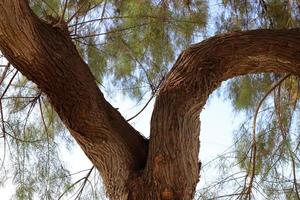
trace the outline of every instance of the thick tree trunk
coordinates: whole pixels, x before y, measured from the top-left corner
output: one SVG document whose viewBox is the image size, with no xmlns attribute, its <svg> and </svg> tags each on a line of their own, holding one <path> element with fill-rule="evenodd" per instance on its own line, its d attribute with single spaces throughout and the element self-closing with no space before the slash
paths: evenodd
<svg viewBox="0 0 300 200">
<path fill-rule="evenodd" d="M 181 54 L 160 90 L 157 97 L 151 121 L 151 131 L 149 144 L 141 135 L 128 124 L 120 114 L 106 101 L 98 88 L 88 67 L 80 57 L 75 47 L 66 32 L 52 26 L 40 20 L 32 13 L 25 0 L 0 0 L 0 48 L 8 60 L 23 74 L 29 79 L 36 83 L 41 90 L 48 96 L 53 106 L 68 129 L 86 154 L 101 173 L 109 197 L 116 200 L 125 199 L 192 199 L 199 176 L 200 166 L 198 160 L 200 127 L 199 114 L 210 93 L 219 86 L 221 82 L 232 77 L 251 73 L 266 72 L 290 73 L 300 75 L 300 29 L 275 31 L 261 30 L 229 34 L 212 38 L 192 46 Z"/>
<path fill-rule="evenodd" d="M 85 153 L 100 172 L 104 181 L 108 195 L 113 199 L 124 199 L 127 195 L 126 183 L 130 175 L 144 167 L 146 161 L 147 151 L 147 141 L 135 130 L 130 126 L 117 110 L 112 107 L 104 98 L 102 93 L 98 88 L 92 75 L 88 67 L 81 58 L 69 37 L 64 31 L 54 27 L 40 20 L 32 13 L 25 0 L 0 0 L 0 42 L 1 50 L 7 59 L 24 75 L 29 79 L 36 83 L 41 90 L 47 95 L 56 111 L 73 136 L 80 145 Z"/>
</svg>

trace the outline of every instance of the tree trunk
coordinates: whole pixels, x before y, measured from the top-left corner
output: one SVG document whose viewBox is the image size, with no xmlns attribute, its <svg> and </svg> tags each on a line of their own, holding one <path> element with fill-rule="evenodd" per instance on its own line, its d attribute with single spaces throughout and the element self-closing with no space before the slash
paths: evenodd
<svg viewBox="0 0 300 200">
<path fill-rule="evenodd" d="M 0 0 L 0 49 L 8 60 L 26 77 L 36 83 L 41 90 L 47 95 L 56 111 L 72 135 L 80 145 L 85 153 L 100 172 L 103 178 L 107 193 L 110 199 L 151 199 L 155 200 L 182 199 L 187 200 L 193 198 L 199 177 L 200 165 L 198 160 L 200 127 L 199 114 L 208 97 L 223 81 L 236 76 L 252 73 L 269 72 L 300 74 L 300 29 L 274 31 L 268 30 L 260 30 L 228 34 L 214 37 L 192 46 L 181 54 L 162 86 L 157 97 L 151 121 L 151 130 L 149 142 L 130 126 L 117 110 L 112 107 L 104 98 L 95 81 L 88 67 L 81 58 L 66 31 L 50 25 L 36 17 L 29 8 L 26 0 Z"/>
<path fill-rule="evenodd" d="M 72 135 L 80 145 L 85 153 L 100 172 L 104 181 L 108 195 L 113 199 L 122 199 L 126 198 L 127 194 L 126 182 L 131 174 L 143 168 L 146 162 L 147 150 L 147 141 L 135 130 L 126 121 L 117 110 L 112 107 L 104 98 L 95 81 L 87 65 L 82 59 L 76 49 L 66 32 L 57 27 L 53 27 L 45 22 L 40 20 L 32 13 L 25 0 L 0 0 L 0 42 L 1 50 L 7 59 L 24 75 L 30 80 L 36 83 L 39 88 L 48 96 L 52 105 Z"/>
</svg>

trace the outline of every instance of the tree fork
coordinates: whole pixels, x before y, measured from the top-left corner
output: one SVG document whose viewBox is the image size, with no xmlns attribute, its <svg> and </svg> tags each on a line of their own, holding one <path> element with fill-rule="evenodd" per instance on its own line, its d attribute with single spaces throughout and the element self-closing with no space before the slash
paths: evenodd
<svg viewBox="0 0 300 200">
<path fill-rule="evenodd" d="M 193 198 L 198 180 L 200 168 L 198 159 L 200 126 L 199 115 L 209 95 L 225 80 L 241 75 L 265 72 L 288 73 L 295 75 L 300 75 L 300 29 L 282 30 L 259 30 L 233 33 L 214 37 L 192 46 L 182 53 L 169 73 L 158 94 L 151 120 L 149 147 L 146 140 L 126 122 L 124 118 L 106 101 L 98 88 L 90 71 L 78 53 L 70 38 L 56 28 L 40 20 L 32 13 L 25 0 L 1 0 L 0 5 L 0 49 L 12 64 L 29 79 L 36 83 L 49 98 L 53 106 L 66 126 L 99 171 L 103 178 L 108 195 L 112 199 L 182 199 L 187 200 Z M 12 17 L 9 13 L 16 13 Z"/>
</svg>

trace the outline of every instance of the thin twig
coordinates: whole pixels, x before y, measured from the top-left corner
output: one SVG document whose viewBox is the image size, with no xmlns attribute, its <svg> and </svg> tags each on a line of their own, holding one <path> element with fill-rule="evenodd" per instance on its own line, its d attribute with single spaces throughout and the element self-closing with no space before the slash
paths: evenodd
<svg viewBox="0 0 300 200">
<path fill-rule="evenodd" d="M 40 0 L 47 5 L 53 12 L 54 13 L 55 13 L 57 17 L 58 15 L 58 14 L 56 10 L 45 0 Z"/>
<path fill-rule="evenodd" d="M 17 137 L 13 135 L 8 132 L 6 132 L 7 135 L 13 139 L 20 142 L 25 143 L 35 143 L 43 141 L 44 139 L 30 140 L 24 140 Z"/>
<path fill-rule="evenodd" d="M 0 99 L 2 99 L 6 93 L 8 89 L 11 85 L 11 84 L 18 72 L 17 70 L 12 77 L 7 85 L 7 86 L 1 95 Z"/>
<path fill-rule="evenodd" d="M 293 187 L 295 188 L 295 192 L 296 194 L 297 200 L 300 200 L 300 198 L 298 188 L 297 178 L 296 167 L 296 163 L 294 158 L 294 154 L 290 148 L 289 146 L 288 149 L 291 159 L 292 163 L 292 167 L 293 181 Z"/>
<path fill-rule="evenodd" d="M 65 0 L 65 1 L 62 14 L 60 18 L 59 23 L 62 23 L 64 19 L 66 10 L 67 9 L 68 1 L 69 0 Z"/>
<path fill-rule="evenodd" d="M 99 19 L 100 24 L 103 20 L 106 8 L 107 2 L 107 0 L 105 0 L 102 11 L 100 21 Z"/>
<path fill-rule="evenodd" d="M 144 110 L 148 105 L 154 97 L 156 94 L 158 90 L 158 89 L 163 81 L 164 80 L 164 76 L 159 83 L 157 87 L 154 91 L 151 97 L 150 98 L 144 106 L 140 111 L 130 118 L 126 120 L 128 122 L 135 118 L 141 113 L 144 111 Z"/>
<path fill-rule="evenodd" d="M 4 119 L 3 108 L 2 101 L 0 98 L 0 106 L 1 116 L 2 130 L 3 137 L 5 140 L 6 135 L 5 124 L 3 123 L 5 123 Z"/>
<path fill-rule="evenodd" d="M 252 161 L 249 163 L 253 163 L 252 164 L 252 169 L 251 173 L 249 183 L 246 190 L 246 194 L 249 198 L 250 200 L 250 195 L 252 187 L 253 187 L 253 183 L 255 175 L 256 167 L 256 156 L 257 150 L 256 137 L 256 123 L 259 110 L 265 100 L 272 91 L 277 87 L 285 80 L 290 76 L 292 75 L 290 74 L 288 74 L 283 77 L 269 89 L 260 101 L 261 102 L 259 102 L 254 115 L 253 125 L 252 142 L 253 140 L 252 149 L 251 157 Z M 251 164 L 249 166 L 250 168 Z"/>
<path fill-rule="evenodd" d="M 73 18 L 77 16 L 77 15 L 86 4 L 88 1 L 89 0 L 85 0 L 75 13 L 66 21 L 66 24 L 70 23 L 70 20 L 71 22 Z"/>
<path fill-rule="evenodd" d="M 100 33 L 93 34 L 82 36 L 73 37 L 72 39 L 78 39 L 83 38 L 94 37 L 104 35 L 115 33 L 129 30 L 134 28 L 138 28 L 144 26 L 149 25 L 149 23 L 145 23 L 141 24 L 129 27 L 118 29 L 117 29 L 111 31 Z"/>
<path fill-rule="evenodd" d="M 153 94 L 154 93 L 155 93 L 154 89 L 154 85 L 151 80 L 151 79 L 148 74 L 147 71 L 143 65 L 137 57 L 136 59 L 136 55 L 135 57 L 134 53 L 130 47 L 129 44 L 128 44 L 123 40 L 125 39 L 121 39 L 122 42 L 125 46 L 129 52 L 131 57 L 139 64 L 147 79 L 148 83 L 149 84 Z"/>
<path fill-rule="evenodd" d="M 78 194 L 75 198 L 76 199 L 80 198 L 81 195 L 85 186 L 88 181 L 88 179 L 90 175 L 94 168 L 94 166 L 93 166 L 88 173 L 85 178 L 80 190 Z"/>
<path fill-rule="evenodd" d="M 8 63 L 5 67 L 5 68 L 1 76 L 0 81 L 0 85 L 1 85 L 5 78 L 8 70 L 10 66 L 10 63 Z"/>
<path fill-rule="evenodd" d="M 50 161 L 50 157 L 49 153 L 50 151 L 49 136 L 48 130 L 44 117 L 43 109 L 42 108 L 42 104 L 40 98 L 38 98 L 38 102 L 40 110 L 40 113 L 42 120 L 45 130 L 47 137 L 47 150 L 48 148 L 47 155 L 47 176 L 48 174 L 47 181 L 48 185 L 46 186 L 49 186 L 49 177 L 50 167 L 49 163 Z M 41 96 L 41 93 L 40 94 Z"/>
<path fill-rule="evenodd" d="M 75 182 L 71 185 L 59 196 L 58 200 L 59 200 L 72 188 L 77 184 L 86 178 L 84 177 L 80 179 Z"/>
<path fill-rule="evenodd" d="M 77 15 L 86 4 L 86 3 L 90 1 L 86 0 L 79 8 L 67 21 L 66 24 L 69 24 L 74 18 L 74 17 L 78 16 Z M 103 2 L 101 2 L 96 4 L 95 5 L 87 10 L 87 12 L 88 12 L 95 8 L 100 4 Z"/>
<path fill-rule="evenodd" d="M 26 128 L 29 117 L 33 110 L 36 104 L 36 103 L 40 97 L 41 95 L 41 93 L 39 93 L 39 95 L 31 101 L 31 104 L 26 116 L 25 121 L 23 128 L 23 132 L 25 136 L 25 134 Z M 30 104 L 25 105 L 27 106 Z"/>
<path fill-rule="evenodd" d="M 58 200 L 59 200 L 72 188 L 77 184 L 83 180 L 84 180 L 84 183 L 81 185 L 79 193 L 76 198 L 77 198 L 79 194 L 81 194 L 84 187 L 87 181 L 87 180 L 89 177 L 94 168 L 94 165 L 93 167 L 89 169 L 89 171 L 86 176 L 78 180 L 67 188 L 59 197 Z"/>
<path fill-rule="evenodd" d="M 46 132 L 47 132 L 48 129 L 44 118 L 44 114 L 42 108 L 42 104 L 40 98 L 38 98 L 39 107 L 40 109 L 40 113 L 44 127 Z"/>
<path fill-rule="evenodd" d="M 6 137 L 4 137 L 4 141 L 3 154 L 2 163 L 1 161 L 0 169 L 2 169 L 3 168 L 6 157 L 6 145 L 7 141 Z"/>
</svg>

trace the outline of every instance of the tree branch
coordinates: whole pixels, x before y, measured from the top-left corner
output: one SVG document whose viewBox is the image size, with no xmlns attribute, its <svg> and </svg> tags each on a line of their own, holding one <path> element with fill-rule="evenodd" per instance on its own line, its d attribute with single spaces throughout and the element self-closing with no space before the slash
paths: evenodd
<svg viewBox="0 0 300 200">
<path fill-rule="evenodd" d="M 113 199 L 122 199 L 121 196 L 126 196 L 127 190 L 125 185 L 129 176 L 142 168 L 145 164 L 147 153 L 147 141 L 133 128 L 126 121 L 117 110 L 112 107 L 104 98 L 103 95 L 95 83 L 94 78 L 86 63 L 84 63 L 71 39 L 58 28 L 53 27 L 37 18 L 33 13 L 29 7 L 26 0 L 4 0 L 0 2 L 0 49 L 13 66 L 17 68 L 21 73 L 38 85 L 42 92 L 46 94 L 58 114 L 68 129 L 101 174 L 109 196 Z"/>
<path fill-rule="evenodd" d="M 0 5 L 0 49 L 8 60 L 23 74 L 38 85 L 42 92 L 46 94 L 58 114 L 79 144 L 101 174 L 109 196 L 113 199 L 124 199 L 128 196 L 133 199 L 192 199 L 199 176 L 200 166 L 198 161 L 200 125 L 199 115 L 208 97 L 223 81 L 236 76 L 254 73 L 267 72 L 288 73 L 300 76 L 300 29 L 270 31 L 269 29 L 228 34 L 214 37 L 192 46 L 181 54 L 162 86 L 157 97 L 151 121 L 151 130 L 148 160 L 146 164 L 147 149 L 147 142 L 137 131 L 133 129 L 119 113 L 104 98 L 97 86 L 89 69 L 80 56 L 70 38 L 60 30 L 38 19 L 29 8 L 25 0 L 1 0 Z M 129 176 L 143 168 L 146 163 L 145 170 L 139 178 L 148 179 L 141 185 L 128 183 Z M 145 187 L 145 193 L 128 193 L 127 182 L 130 191 L 143 190 L 137 186 Z"/>
<path fill-rule="evenodd" d="M 224 81 L 233 77 L 247 74 L 267 72 L 286 73 L 300 76 L 300 29 L 292 29 L 290 30 L 260 30 L 241 32 L 237 32 L 213 37 L 200 43 L 193 45 L 182 53 L 169 73 L 157 96 L 155 105 L 151 121 L 151 127 L 148 158 L 146 168 L 146 174 L 150 177 L 149 184 L 160 183 L 160 186 L 156 184 L 156 190 L 162 195 L 167 193 L 171 196 L 179 196 L 184 199 L 188 199 L 194 193 L 199 174 L 199 165 L 198 161 L 199 143 L 198 139 L 200 131 L 199 115 L 209 95 Z M 163 185 L 169 185 L 169 188 L 162 188 Z M 218 115 L 222 113 L 215 113 Z"/>
</svg>

